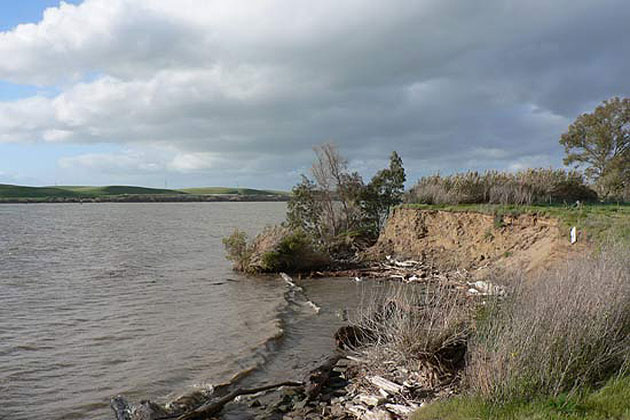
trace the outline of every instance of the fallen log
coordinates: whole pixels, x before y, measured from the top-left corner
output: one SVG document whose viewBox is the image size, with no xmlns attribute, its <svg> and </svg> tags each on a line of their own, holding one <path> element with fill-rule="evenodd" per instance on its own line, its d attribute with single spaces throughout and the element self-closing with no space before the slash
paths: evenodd
<svg viewBox="0 0 630 420">
<path fill-rule="evenodd" d="M 236 389 L 218 400 L 204 405 L 180 416 L 175 419 L 178 420 L 204 420 L 219 413 L 224 407 L 227 404 L 239 396 L 244 395 L 249 395 L 285 386 L 296 387 L 305 385 L 301 382 L 286 381 L 288 382 L 284 382 L 250 389 Z"/>
</svg>

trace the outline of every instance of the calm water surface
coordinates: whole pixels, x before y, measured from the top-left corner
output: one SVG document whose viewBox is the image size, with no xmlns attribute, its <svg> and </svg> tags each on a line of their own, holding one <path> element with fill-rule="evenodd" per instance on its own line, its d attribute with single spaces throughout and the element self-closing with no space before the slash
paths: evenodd
<svg viewBox="0 0 630 420">
<path fill-rule="evenodd" d="M 261 381 L 296 375 L 332 348 L 332 331 L 343 322 L 336 316 L 363 287 L 348 281 L 304 281 L 308 296 L 323 307 L 319 316 L 286 299 L 287 286 L 276 278 L 249 278 L 232 272 L 224 256 L 221 239 L 238 227 L 251 234 L 265 226 L 284 220 L 285 203 L 113 203 L 109 204 L 84 204 L 0 205 L 0 407 L 0 419 L 112 419 L 109 398 L 121 393 L 131 400 L 168 398 L 201 384 L 221 382 L 253 366 L 260 367 L 253 377 Z"/>
</svg>

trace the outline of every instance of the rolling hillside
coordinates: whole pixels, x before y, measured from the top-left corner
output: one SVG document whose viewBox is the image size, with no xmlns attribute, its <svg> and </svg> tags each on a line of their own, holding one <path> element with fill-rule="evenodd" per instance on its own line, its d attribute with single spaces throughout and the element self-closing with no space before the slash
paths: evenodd
<svg viewBox="0 0 630 420">
<path fill-rule="evenodd" d="M 54 187 L 31 187 L 11 185 L 4 184 L 0 184 L 0 198 L 35 198 L 58 197 L 80 197 L 83 195 L 77 192 Z"/>
<path fill-rule="evenodd" d="M 121 195 L 125 194 L 130 195 L 135 195 L 139 194 L 146 195 L 171 195 L 184 194 L 183 192 L 175 190 L 150 188 L 134 186 L 105 186 L 101 187 L 81 186 L 59 186 L 54 188 L 56 188 L 86 196 L 94 197 L 101 196 Z"/>
<path fill-rule="evenodd" d="M 227 194 L 234 195 L 288 195 L 288 193 L 283 191 L 267 190 L 263 190 L 244 188 L 213 187 L 202 187 L 200 188 L 190 188 L 178 190 L 179 191 L 190 194 L 203 195 Z"/>
<path fill-rule="evenodd" d="M 90 198 L 120 196 L 174 196 L 197 195 L 212 195 L 265 196 L 273 195 L 278 196 L 288 196 L 287 192 L 241 188 L 215 187 L 181 189 L 177 190 L 149 188 L 136 186 L 64 186 L 32 187 L 4 184 L 0 184 L 0 199 L 18 199 L 22 198 L 35 199 L 62 198 Z"/>
</svg>

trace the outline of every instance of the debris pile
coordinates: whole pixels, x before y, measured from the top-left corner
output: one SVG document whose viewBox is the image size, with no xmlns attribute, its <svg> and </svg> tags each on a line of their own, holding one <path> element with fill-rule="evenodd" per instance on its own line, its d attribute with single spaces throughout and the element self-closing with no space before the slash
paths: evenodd
<svg viewBox="0 0 630 420">
<path fill-rule="evenodd" d="M 378 372 L 373 370 L 373 365 L 366 360 L 352 355 L 335 358 L 335 362 L 323 370 L 327 373 L 322 375 L 322 368 L 317 368 L 305 382 L 307 385 L 302 389 L 289 389 L 283 390 L 271 400 L 263 394 L 250 396 L 238 401 L 254 411 L 253 415 L 255 419 L 310 420 L 339 419 L 344 420 L 389 420 L 408 419 L 412 413 L 432 399 L 445 397 L 455 392 L 456 382 L 452 378 L 438 386 L 430 385 L 437 378 L 427 378 L 427 372 L 409 370 L 398 366 L 393 360 L 384 371 L 380 366 Z M 313 393 L 313 388 L 309 389 L 308 383 L 315 377 L 324 379 Z"/>
</svg>

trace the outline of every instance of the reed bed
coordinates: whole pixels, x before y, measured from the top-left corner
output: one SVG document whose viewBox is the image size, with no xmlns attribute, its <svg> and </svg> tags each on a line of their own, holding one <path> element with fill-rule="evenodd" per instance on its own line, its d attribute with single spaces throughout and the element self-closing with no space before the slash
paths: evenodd
<svg viewBox="0 0 630 420">
<path fill-rule="evenodd" d="M 573 203 L 578 200 L 583 201 L 592 201 L 597 200 L 597 194 L 586 185 L 582 174 L 576 171 L 570 171 L 538 168 L 525 170 L 513 173 L 497 171 L 476 172 L 472 171 L 444 176 L 438 174 L 421 178 L 411 189 L 408 193 L 406 199 L 407 203 L 458 205 L 456 204 L 481 204 L 522 205 L 568 203 Z"/>
</svg>

